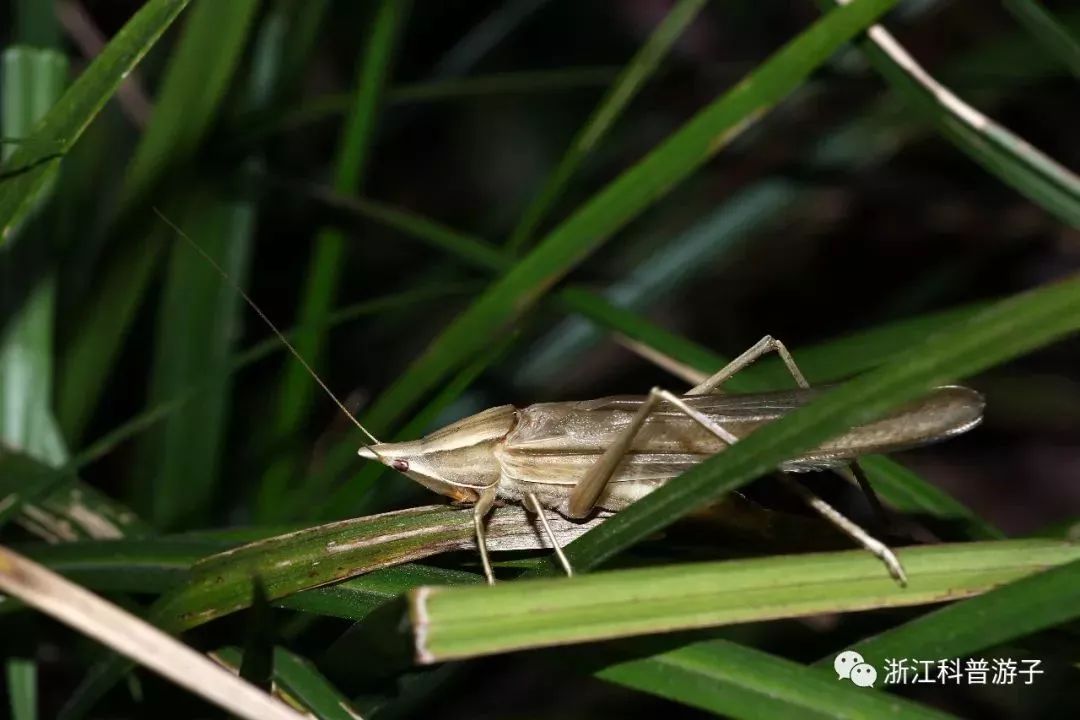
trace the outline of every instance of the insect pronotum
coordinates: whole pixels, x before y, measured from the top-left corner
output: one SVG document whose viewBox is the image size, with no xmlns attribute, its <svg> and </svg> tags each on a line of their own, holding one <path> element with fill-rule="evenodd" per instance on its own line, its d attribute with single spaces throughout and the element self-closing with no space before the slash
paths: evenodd
<svg viewBox="0 0 1080 720">
<path fill-rule="evenodd" d="M 381 462 L 424 486 L 455 501 L 472 504 L 476 541 L 487 582 L 495 582 L 485 537 L 485 517 L 496 502 L 518 503 L 537 515 L 567 576 L 574 572 L 550 527 L 546 513 L 550 510 L 570 519 L 582 519 L 598 509 L 617 512 L 711 455 L 723 451 L 758 428 L 809 402 L 821 392 L 811 388 L 784 344 L 768 335 L 719 371 L 680 396 L 656 387 L 644 396 L 616 396 L 583 401 L 539 403 L 522 408 L 504 404 L 473 415 L 413 441 L 380 443 L 349 411 L 261 309 L 204 250 L 171 221 L 157 213 L 211 265 L 269 327 L 330 398 L 373 443 L 359 448 L 359 456 Z M 854 428 L 779 466 L 786 474 L 827 468 L 852 479 L 851 466 L 860 455 L 895 451 L 935 442 L 966 432 L 980 423 L 985 402 L 978 392 L 961 386 L 943 386 L 871 423 Z M 717 392 L 724 382 L 768 352 L 777 352 L 800 389 L 790 391 L 729 395 Z M 884 562 L 891 575 L 904 585 L 907 579 L 898 558 L 887 546 L 787 474 L 786 483 L 818 513 Z"/>
</svg>

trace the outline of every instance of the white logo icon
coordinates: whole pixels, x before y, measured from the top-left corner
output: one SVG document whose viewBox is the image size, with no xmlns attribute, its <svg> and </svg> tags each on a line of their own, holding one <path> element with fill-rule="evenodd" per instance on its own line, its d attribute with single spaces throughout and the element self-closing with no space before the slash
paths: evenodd
<svg viewBox="0 0 1080 720">
<path fill-rule="evenodd" d="M 838 679 L 850 679 L 852 670 L 856 665 L 865 664 L 864 659 L 858 652 L 847 650 L 839 654 L 834 661 L 834 668 L 838 675 Z"/>
<path fill-rule="evenodd" d="M 873 687 L 877 677 L 877 673 L 876 668 L 867 663 L 861 663 L 856 665 L 851 669 L 850 676 L 851 681 L 856 685 L 862 687 Z"/>
<path fill-rule="evenodd" d="M 850 650 L 839 653 L 834 661 L 834 667 L 839 679 L 849 679 L 856 685 L 862 687 L 872 687 L 877 679 L 877 672 L 875 667 L 865 662 L 860 653 Z"/>
</svg>

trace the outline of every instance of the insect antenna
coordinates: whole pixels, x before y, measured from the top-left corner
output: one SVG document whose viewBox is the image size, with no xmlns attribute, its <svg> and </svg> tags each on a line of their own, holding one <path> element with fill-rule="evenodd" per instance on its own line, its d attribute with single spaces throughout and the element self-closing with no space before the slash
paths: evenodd
<svg viewBox="0 0 1080 720">
<path fill-rule="evenodd" d="M 347 407 L 331 390 L 294 346 L 238 283 L 191 237 L 155 207 L 154 211 L 162 221 L 189 244 L 222 278 L 264 322 L 333 402 L 358 429 L 375 445 L 380 441 L 360 423 Z M 362 444 L 378 456 L 378 454 L 368 444 Z"/>
</svg>

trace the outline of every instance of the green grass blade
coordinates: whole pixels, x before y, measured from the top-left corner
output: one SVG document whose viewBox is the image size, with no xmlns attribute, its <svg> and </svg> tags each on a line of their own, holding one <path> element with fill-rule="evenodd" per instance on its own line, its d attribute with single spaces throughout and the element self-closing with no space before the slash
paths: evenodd
<svg viewBox="0 0 1080 720">
<path fill-rule="evenodd" d="M 1034 0 L 1004 0 L 1003 5 L 1028 31 L 1040 46 L 1062 63 L 1075 76 L 1080 80 L 1080 44 L 1054 16 Z"/>
<path fill-rule="evenodd" d="M 18 523 L 35 536 L 57 543 L 89 538 L 114 538 L 145 535 L 150 529 L 129 509 L 91 486 L 75 480 L 71 462 L 57 468 L 22 454 L 5 451 L 0 454 L 0 527 L 18 513 Z"/>
<path fill-rule="evenodd" d="M 669 238 L 664 232 L 651 234 L 647 261 L 639 262 L 615 281 L 591 294 L 606 306 L 646 314 L 698 279 L 702 274 L 712 272 L 738 256 L 758 234 L 777 223 L 798 198 L 799 186 L 787 180 L 766 180 L 733 194 L 717 208 L 708 210 L 689 228 Z M 566 368 L 574 365 L 585 352 L 606 337 L 605 325 L 573 316 L 562 321 L 531 346 L 515 373 L 517 383 L 529 389 L 551 386 Z"/>
<path fill-rule="evenodd" d="M 887 717 L 945 719 L 953 716 L 892 695 L 874 692 L 815 673 L 800 664 L 724 640 L 713 640 L 687 646 L 646 659 L 625 661 L 608 666 L 596 674 L 602 679 L 725 716 L 753 720 L 804 720 L 817 719 L 876 720 Z"/>
<path fill-rule="evenodd" d="M 1066 564 L 1024 577 L 978 597 L 943 607 L 909 622 L 854 644 L 852 648 L 860 652 L 872 664 L 883 665 L 886 657 L 950 658 L 967 656 L 980 650 L 1018 639 L 1044 629 L 1072 621 L 1080 617 L 1080 560 L 1072 560 Z M 832 657 L 817 664 L 831 666 Z"/>
<path fill-rule="evenodd" d="M 140 206 L 169 173 L 192 157 L 216 118 L 241 57 L 258 4 L 257 0 L 238 0 L 224 4 L 199 0 L 187 20 L 182 37 L 172 54 L 156 100 L 154 116 L 139 144 L 128 168 L 120 204 L 122 213 Z"/>
<path fill-rule="evenodd" d="M 150 407 L 157 407 L 185 394 L 196 382 L 206 391 L 187 396 L 184 404 L 146 435 L 140 449 L 143 482 L 137 488 L 140 512 L 159 529 L 208 524 L 219 477 L 219 459 L 224 448 L 229 412 L 230 375 L 228 371 L 241 308 L 239 296 L 206 266 L 206 261 L 183 242 L 173 243 L 157 321 L 157 338 L 149 401 Z M 190 194 L 184 213 L 177 222 L 203 245 L 237 283 L 245 282 L 255 213 L 251 204 L 215 197 L 211 191 Z"/>
<path fill-rule="evenodd" d="M 876 25 L 859 46 L 880 74 L 920 112 L 932 121 L 938 131 L 987 170 L 1043 208 L 1074 227 L 1080 227 L 1080 177 L 1033 146 L 966 103 L 927 73 L 884 28 Z"/>
<path fill-rule="evenodd" d="M 335 170 L 334 189 L 344 195 L 356 195 L 362 184 L 362 177 L 370 158 L 376 124 L 398 37 L 405 22 L 409 6 L 398 0 L 381 0 L 376 9 L 366 45 L 360 59 L 354 102 L 340 137 Z M 330 311 L 341 280 L 346 243 L 344 235 L 336 229 L 324 229 L 316 238 L 299 309 L 300 325 L 314 326 L 323 321 Z M 306 369 L 294 362 L 287 362 L 277 397 L 277 405 L 270 431 L 274 440 L 287 437 L 297 429 L 309 409 L 315 387 Z M 256 517 L 263 519 L 280 518 L 287 507 L 285 499 L 294 478 L 299 477 L 295 463 L 283 459 L 272 464 L 262 479 L 256 506 Z M 296 349 L 311 365 L 318 366 L 325 337 L 319 332 L 302 332 L 296 339 Z"/>
<path fill-rule="evenodd" d="M 1031 291 L 995 304 L 962 323 L 927 337 L 923 342 L 895 356 L 889 364 L 861 376 L 827 393 L 823 398 L 762 429 L 718 455 L 706 461 L 637 502 L 568 548 L 568 554 L 576 566 L 591 567 L 680 517 L 778 466 L 782 461 L 812 447 L 847 428 L 867 422 L 900 403 L 911 400 L 932 387 L 970 375 L 1037 348 L 1080 329 L 1080 278 L 1073 278 Z"/>
<path fill-rule="evenodd" d="M 516 253 L 531 240 L 547 213 L 563 194 L 570 180 L 590 152 L 600 141 L 644 85 L 656 72 L 667 53 L 704 6 L 704 0 L 680 0 L 669 12 L 628 64 L 571 142 L 569 148 L 553 171 L 544 182 L 540 191 L 526 209 L 507 241 L 506 247 L 512 253 Z"/>
<path fill-rule="evenodd" d="M 43 156 L 67 153 L 120 84 L 188 3 L 188 0 L 150 0 L 135 14 L 50 111 L 32 136 L 18 146 L 7 165 L 13 167 L 30 166 Z M 0 246 L 5 242 L 49 175 L 49 170 L 59 160 L 52 160 L 6 180 L 0 187 Z"/>
<path fill-rule="evenodd" d="M 493 334 L 501 331 L 528 310 L 547 290 L 613 234 L 685 178 L 737 136 L 740 130 L 799 86 L 808 75 L 844 43 L 894 5 L 892 0 L 860 0 L 831 12 L 763 63 L 756 71 L 702 111 L 629 170 L 607 186 L 547 236 L 446 329 L 390 388 L 379 397 L 366 417 L 376 433 L 393 424 L 452 371 L 478 352 Z"/>
<path fill-rule="evenodd" d="M 184 241 L 172 245 L 157 327 L 158 332 L 150 395 L 150 407 L 162 406 L 183 395 L 187 401 L 147 436 L 142 447 L 142 464 L 147 481 L 138 485 L 146 515 L 160 528 L 208 524 L 220 492 L 218 481 L 231 404 L 231 363 L 242 304 L 242 298 Z M 256 199 L 223 197 L 227 190 L 209 182 L 205 189 L 188 191 L 186 213 L 180 222 L 236 283 L 244 286 L 255 232 Z M 263 21 L 255 39 L 252 62 L 245 81 L 244 105 L 258 110 L 271 102 L 276 87 L 286 31 L 286 10 L 279 4 Z M 260 155 L 247 156 L 237 173 L 241 186 L 263 165 Z M 195 383 L 205 392 L 188 393 Z"/>
<path fill-rule="evenodd" d="M 371 571 L 447 551 L 475 548 L 471 508 L 429 506 L 333 523 L 264 540 L 209 558 L 192 568 L 190 581 L 157 601 L 150 614 L 156 624 L 171 632 L 180 632 L 250 606 L 252 578 L 260 577 L 271 601 L 300 597 L 299 593 Z M 510 506 L 496 509 L 488 526 L 489 547 L 495 551 L 545 548 L 546 540 L 520 507 Z M 113 655 L 97 665 L 72 696 L 60 716 L 64 720 L 81 717 L 130 667 L 126 660 Z M 555 519 L 552 525 L 562 543 L 605 521 L 597 517 L 583 524 Z"/>
<path fill-rule="evenodd" d="M 379 568 L 405 563 L 440 553 L 475 548 L 471 509 L 427 506 L 322 525 L 250 544 L 202 561 L 192 569 L 192 582 L 164 601 L 158 617 L 171 629 L 185 629 L 250 606 L 252 577 L 261 578 L 269 599 L 274 601 L 308 589 L 360 575 Z M 492 549 L 533 549 L 544 546 L 537 530 L 519 507 L 499 508 L 488 529 Z M 565 539 L 576 537 L 604 520 L 595 519 L 583 525 L 557 520 L 553 525 L 558 535 Z"/>
<path fill-rule="evenodd" d="M 83 586 L 101 592 L 163 594 L 176 589 L 188 580 L 190 568 L 202 559 L 227 550 L 240 544 L 270 538 L 276 533 L 273 527 L 262 526 L 241 531 L 203 536 L 180 535 L 132 540 L 81 541 L 58 544 L 37 544 L 20 547 L 21 552 Z M 483 582 L 482 578 L 474 573 L 413 564 L 375 570 L 356 578 L 331 585 L 311 588 L 272 601 L 273 606 L 356 621 L 364 619 L 375 609 L 400 596 L 409 589 L 427 584 L 451 585 Z"/>
<path fill-rule="evenodd" d="M 467 99 L 492 95 L 556 93 L 583 88 L 608 87 L 618 74 L 618 68 L 589 66 L 548 71 L 531 71 L 498 73 L 461 78 L 439 79 L 390 86 L 386 92 L 385 102 L 391 106 Z M 353 102 L 352 96 L 347 94 L 325 94 L 306 100 L 298 107 L 281 109 L 273 113 L 248 120 L 247 140 L 258 139 L 284 132 L 301 129 L 305 126 L 334 118 L 347 113 Z"/>
<path fill-rule="evenodd" d="M 54 260 L 50 254 L 52 227 L 43 221 L 25 225 L 16 248 L 0 256 L 0 311 L 5 319 L 0 330 L 0 441 L 10 450 L 19 450 L 54 465 L 64 463 L 66 451 L 52 412 L 54 350 L 53 345 L 56 286 Z M 67 74 L 67 58 L 54 50 L 19 46 L 5 50 L 0 58 L 0 136 L 11 138 L 28 138 L 39 120 L 44 117 L 62 94 Z M 42 183 L 33 201 L 41 206 L 51 194 L 51 183 Z M 3 147 L 3 157 L 14 151 L 14 145 Z"/>
<path fill-rule="evenodd" d="M 72 474 L 63 468 L 67 460 L 67 449 L 52 411 L 54 350 L 53 345 L 56 284 L 51 249 L 56 228 L 51 214 L 34 216 L 35 222 L 21 224 L 20 244 L 0 257 L 1 297 L 8 316 L 0 340 L 0 396 L 4 412 L 0 419 L 0 436 L 6 449 L 0 460 L 5 472 L 4 508 L 0 511 L 0 527 L 16 515 L 25 530 L 55 542 L 97 536 L 118 536 L 138 525 L 133 515 L 98 491 L 81 484 L 60 488 Z M 62 95 L 67 73 L 67 59 L 53 50 L 19 47 L 5 51 L 2 58 L 2 113 L 0 134 L 12 137 L 26 137 Z M 39 207 L 52 192 L 51 179 L 56 175 L 55 166 L 43 176 L 28 207 Z M 30 457 L 13 455 L 16 449 Z"/>
<path fill-rule="evenodd" d="M 356 720 L 358 714 L 351 707 L 349 702 L 315 667 L 310 661 L 283 648 L 276 648 L 274 654 L 275 673 L 274 678 L 280 687 L 298 700 L 321 720 Z"/>
<path fill-rule="evenodd" d="M 137 311 L 160 256 L 169 245 L 159 222 L 149 230 L 130 219 L 147 210 L 143 204 L 151 200 L 164 181 L 192 158 L 218 116 L 242 56 L 258 1 L 251 0 L 223 3 L 204 1 L 197 3 L 171 56 L 156 100 L 155 112 L 137 147 L 125 177 L 120 202 L 120 222 L 138 241 L 124 241 L 95 283 L 98 292 L 91 297 L 62 360 L 59 385 L 58 415 L 66 436 L 73 441 L 81 438 L 91 413 L 96 406 L 123 339 Z"/>
<path fill-rule="evenodd" d="M 910 583 L 901 588 L 874 557 L 862 550 L 794 555 L 603 572 L 578 577 L 531 580 L 486 587 L 420 587 L 408 595 L 417 661 L 430 663 L 509 651 L 825 613 L 926 604 L 976 594 L 1041 569 L 1080 558 L 1080 545 L 1050 540 L 1020 540 L 904 548 L 897 552 L 908 571 Z"/>
<path fill-rule="evenodd" d="M 350 703 L 315 667 L 309 660 L 282 647 L 274 647 L 273 652 L 273 679 L 276 691 L 287 695 L 293 702 L 306 708 L 320 720 L 358 720 L 359 714 L 351 707 Z M 221 648 L 213 653 L 219 660 L 234 668 L 240 667 L 241 653 L 237 648 Z"/>
<path fill-rule="evenodd" d="M 38 720 L 37 665 L 35 660 L 20 658 L 8 658 L 5 663 L 6 687 L 12 720 Z"/>
<path fill-rule="evenodd" d="M 1000 539 L 1006 537 L 1002 531 L 980 517 L 950 495 L 924 480 L 907 468 L 882 456 L 867 456 L 859 460 L 860 467 L 865 471 L 875 490 L 897 510 L 905 514 L 924 515 L 944 526 L 939 532 L 939 538 L 965 538 L 981 540 Z"/>
</svg>

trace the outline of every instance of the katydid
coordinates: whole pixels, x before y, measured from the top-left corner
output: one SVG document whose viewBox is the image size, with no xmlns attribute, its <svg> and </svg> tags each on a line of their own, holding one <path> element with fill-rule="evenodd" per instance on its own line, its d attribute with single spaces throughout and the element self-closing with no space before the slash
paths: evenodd
<svg viewBox="0 0 1080 720">
<path fill-rule="evenodd" d="M 487 582 L 495 583 L 485 536 L 485 519 L 498 502 L 519 504 L 537 515 L 567 576 L 574 572 L 549 525 L 548 510 L 572 520 L 585 518 L 598 510 L 617 512 L 711 455 L 723 451 L 758 428 L 813 400 L 822 391 L 811 388 L 784 344 L 768 335 L 722 369 L 680 396 L 656 387 L 644 396 L 617 396 L 581 401 L 539 403 L 522 408 L 506 404 L 472 415 L 414 441 L 380 443 L 349 411 L 261 309 L 203 249 L 167 218 L 160 216 L 214 267 L 265 323 L 345 415 L 372 441 L 358 449 L 359 456 L 380 462 L 441 495 L 461 503 L 471 503 L 477 544 Z M 827 468 L 851 479 L 853 462 L 861 455 L 895 451 L 939 441 L 968 431 L 980 423 L 985 402 L 979 392 L 960 386 L 943 386 L 871 423 L 855 427 L 810 451 L 786 461 L 777 469 L 787 474 Z M 768 352 L 777 352 L 798 385 L 798 390 L 744 394 L 721 394 L 719 387 L 733 376 Z M 893 551 L 800 483 L 788 478 L 788 485 L 817 512 L 879 558 L 901 585 L 907 582 L 903 569 Z"/>
</svg>

